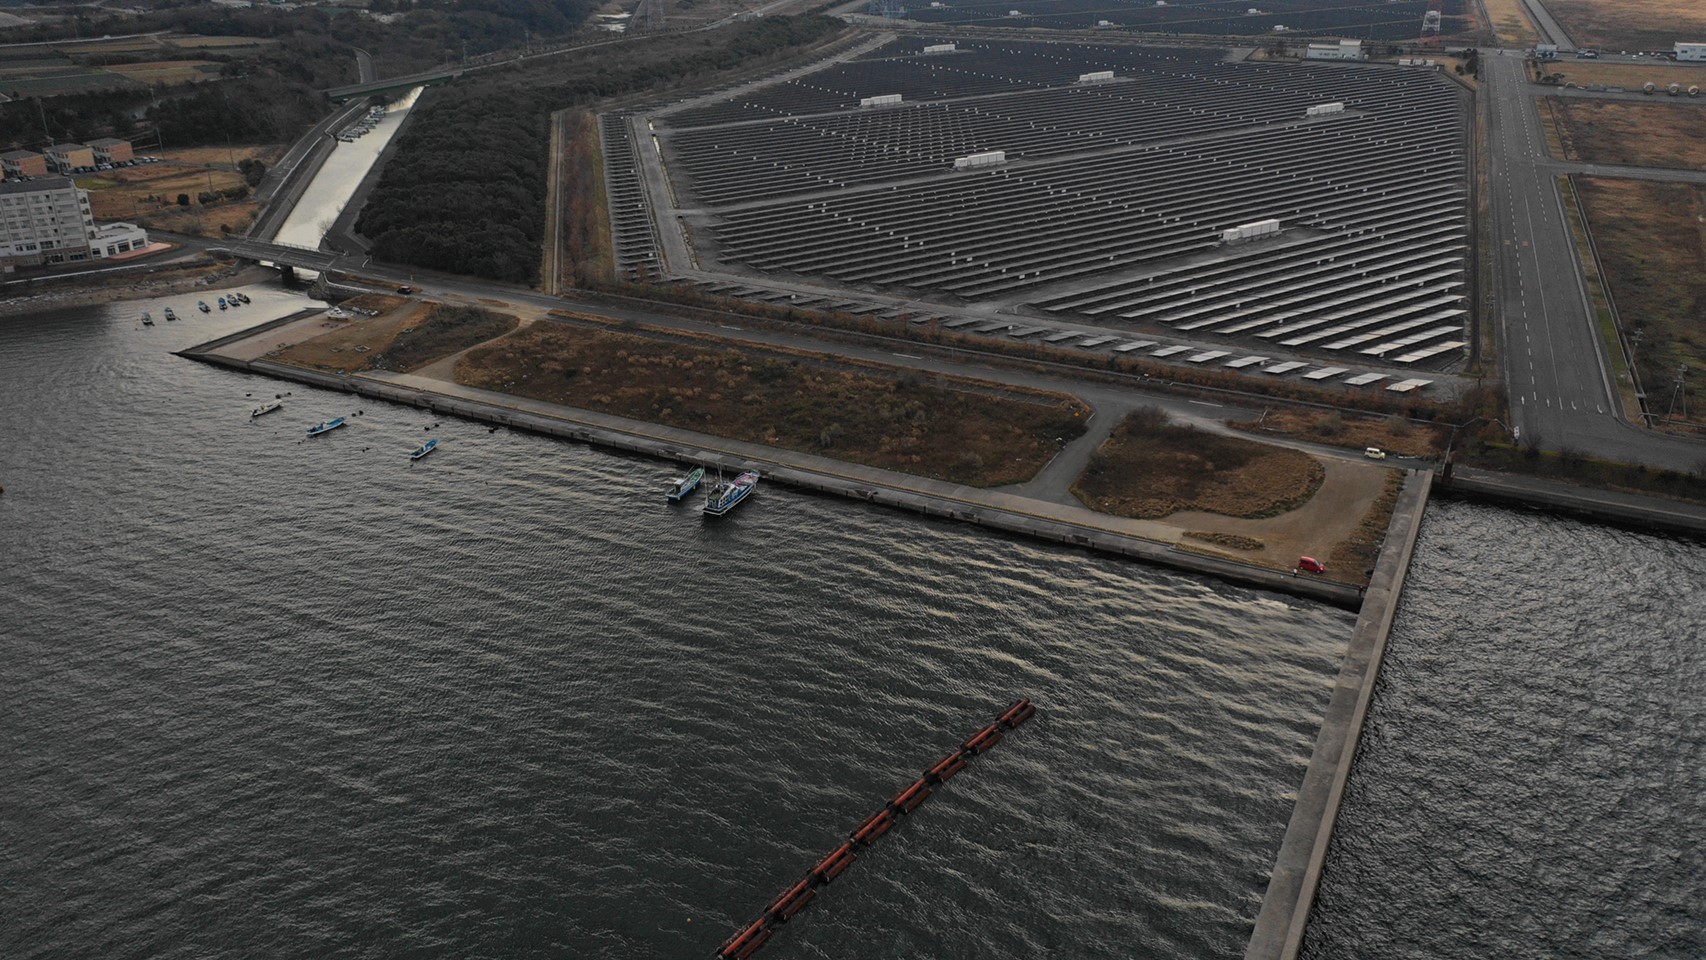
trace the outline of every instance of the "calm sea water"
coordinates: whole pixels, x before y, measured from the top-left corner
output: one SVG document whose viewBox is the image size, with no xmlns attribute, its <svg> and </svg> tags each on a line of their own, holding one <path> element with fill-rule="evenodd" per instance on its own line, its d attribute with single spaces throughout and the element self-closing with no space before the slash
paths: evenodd
<svg viewBox="0 0 1706 960">
<path fill-rule="evenodd" d="M 1431 504 L 1326 865 L 1303 955 L 1315 959 L 1706 958 L 1706 589 L 1706 550 L 1696 543 L 1467 504 Z"/>
<path fill-rule="evenodd" d="M 7 958 L 704 957 L 894 792 L 1021 694 L 1038 700 L 1044 713 L 931 799 L 764 949 L 764 957 L 1237 957 L 1244 947 L 1351 621 L 1342 611 L 768 485 L 736 514 L 711 524 L 661 498 L 679 466 L 606 452 L 207 367 L 168 352 L 300 306 L 291 294 L 248 287 L 257 303 L 234 314 L 195 315 L 192 298 L 0 319 L 0 848 L 0 956 Z M 189 319 L 145 330 L 134 317 L 170 301 Z M 305 426 L 337 414 L 357 414 L 351 427 L 305 443 Z M 288 389 L 284 411 L 249 423 L 249 408 Z M 412 465 L 405 453 L 427 435 L 444 439 L 440 453 Z"/>
</svg>

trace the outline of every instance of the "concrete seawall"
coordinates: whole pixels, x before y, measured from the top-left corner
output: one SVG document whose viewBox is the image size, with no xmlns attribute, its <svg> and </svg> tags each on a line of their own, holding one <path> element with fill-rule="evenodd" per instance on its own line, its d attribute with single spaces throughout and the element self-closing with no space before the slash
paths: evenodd
<svg viewBox="0 0 1706 960">
<path fill-rule="evenodd" d="M 1341 799 L 1350 771 L 1431 488 L 1433 474 L 1414 470 L 1407 478 L 1348 647 L 1293 810 L 1245 956 L 1247 960 L 1293 960 L 1299 952 Z"/>
<path fill-rule="evenodd" d="M 806 454 L 721 438 L 603 414 L 494 394 L 482 399 L 451 395 L 377 376 L 342 376 L 261 360 L 247 361 L 210 352 L 220 346 L 256 332 L 252 330 L 178 352 L 180 356 L 208 363 L 596 445 L 735 471 L 758 466 L 769 480 L 812 491 L 831 494 L 1072 545 L 1356 610 L 1362 602 L 1361 591 L 1348 585 L 1185 550 L 1117 530 L 1047 515 L 1051 504 Z"/>
<path fill-rule="evenodd" d="M 1502 505 L 1535 508 L 1590 520 L 1635 528 L 1644 531 L 1660 531 L 1706 538 L 1706 508 L 1694 504 L 1648 496 L 1590 489 L 1549 480 L 1461 468 L 1456 468 L 1449 480 L 1442 479 L 1435 488 L 1439 494 L 1490 502 Z"/>
</svg>

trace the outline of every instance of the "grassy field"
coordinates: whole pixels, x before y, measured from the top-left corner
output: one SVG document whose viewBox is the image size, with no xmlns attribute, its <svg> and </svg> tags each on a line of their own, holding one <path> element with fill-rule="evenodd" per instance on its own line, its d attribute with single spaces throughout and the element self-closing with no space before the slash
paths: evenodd
<svg viewBox="0 0 1706 960">
<path fill-rule="evenodd" d="M 233 166 L 233 159 L 258 158 L 270 166 L 284 151 L 278 145 L 245 145 L 232 148 L 198 148 L 158 151 L 164 162 L 105 171 L 98 176 L 78 179 L 79 185 L 89 190 L 91 211 L 97 221 L 128 221 L 157 229 L 210 236 L 218 235 L 222 225 L 234 230 L 247 226 L 257 213 L 257 205 L 251 201 L 233 201 L 203 207 L 196 201 L 200 193 L 232 189 L 245 183 Z M 189 195 L 191 207 L 182 207 L 175 202 L 179 194 Z"/>
<path fill-rule="evenodd" d="M 1606 278 L 1628 337 L 1640 336 L 1634 362 L 1650 402 L 1663 414 L 1679 366 L 1686 364 L 1697 379 L 1706 364 L 1706 331 L 1700 319 L 1706 315 L 1706 186 L 1597 178 L 1577 179 Z M 1706 409 L 1706 402 L 1690 405 Z"/>
<path fill-rule="evenodd" d="M 1559 181 L 1565 212 L 1583 269 L 1597 330 L 1612 371 L 1624 417 L 1632 422 L 1640 422 L 1642 413 L 1633 378 L 1630 374 L 1629 357 L 1608 295 L 1606 283 L 1589 237 L 1589 230 L 1573 179 L 1560 176 Z"/>
<path fill-rule="evenodd" d="M 881 366 L 853 364 L 822 355 L 736 348 L 723 341 L 602 330 L 543 321 L 463 356 L 454 373 L 459 383 L 775 447 L 801 451 L 922 476 L 986 487 L 1027 481 L 1059 451 L 1060 441 L 1082 435 L 1086 409 L 1076 398 L 1058 394 L 1020 392 L 971 381 L 932 379 Z"/>
<path fill-rule="evenodd" d="M 1679 103 L 1667 97 L 1653 103 L 1555 98 L 1546 99 L 1565 157 L 1582 162 L 1706 170 L 1706 111 L 1694 102 Z"/>
<path fill-rule="evenodd" d="M 311 368 L 329 371 L 365 370 L 374 358 L 387 349 L 403 329 L 411 327 L 432 308 L 428 304 L 410 303 L 401 309 L 394 307 L 373 318 L 358 318 L 344 321 L 326 320 L 327 332 L 282 349 L 277 357 L 281 361 Z"/>
<path fill-rule="evenodd" d="M 1531 46 L 1539 41 L 1539 36 L 1523 8 L 1520 0 L 1483 0 L 1492 27 L 1500 44 L 1507 46 Z"/>
<path fill-rule="evenodd" d="M 1284 512 L 1308 501 L 1322 484 L 1324 469 L 1313 457 L 1299 451 L 1173 424 L 1157 411 L 1133 412 L 1105 441 L 1073 487 L 1073 493 L 1091 509 L 1123 517 L 1155 520 L 1180 511 L 1193 510 L 1245 518 L 1265 517 Z"/>
<path fill-rule="evenodd" d="M 1595 47 L 1613 51 L 1641 51 L 1670 50 L 1675 42 L 1706 38 L 1706 7 L 1697 0 L 1545 0 L 1545 7 L 1580 46 Z"/>
</svg>

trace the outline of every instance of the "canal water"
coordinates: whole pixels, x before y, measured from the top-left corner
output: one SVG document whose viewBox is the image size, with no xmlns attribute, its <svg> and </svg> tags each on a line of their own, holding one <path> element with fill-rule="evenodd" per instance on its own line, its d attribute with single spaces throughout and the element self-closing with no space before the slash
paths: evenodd
<svg viewBox="0 0 1706 960">
<path fill-rule="evenodd" d="M 386 114 L 369 133 L 348 143 L 337 142 L 325 162 L 279 229 L 274 239 L 279 243 L 316 249 L 356 189 L 400 127 L 419 96 L 422 88 L 417 88 L 389 106 Z"/>
<path fill-rule="evenodd" d="M 681 467 L 191 363 L 169 352 L 301 307 L 297 295 L 249 286 L 254 305 L 203 317 L 190 297 L 0 318 L 0 821 L 0 957 L 17 958 L 398 957 L 705 957 L 888 798 L 1020 695 L 1036 699 L 1042 714 L 930 799 L 764 949 L 764 957 L 1234 957 L 1243 949 L 1352 623 L 1349 614 L 1269 594 L 771 485 L 717 523 L 662 499 Z M 170 304 L 188 319 L 144 329 L 135 318 Z M 353 425 L 307 442 L 307 425 L 348 414 Z M 283 411 L 250 422 L 250 408 L 285 392 Z M 416 464 L 405 454 L 432 435 L 444 446 Z"/>
</svg>

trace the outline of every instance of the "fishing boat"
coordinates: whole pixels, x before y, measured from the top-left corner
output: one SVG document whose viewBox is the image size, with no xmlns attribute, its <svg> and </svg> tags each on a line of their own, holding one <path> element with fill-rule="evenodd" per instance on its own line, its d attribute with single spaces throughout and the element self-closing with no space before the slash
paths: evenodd
<svg viewBox="0 0 1706 960">
<path fill-rule="evenodd" d="M 307 430 L 307 436 L 316 436 L 337 428 L 344 426 L 347 418 L 339 417 L 334 419 L 323 422 Z"/>
<path fill-rule="evenodd" d="M 265 403 L 252 411 L 251 418 L 256 418 L 275 411 L 282 408 L 282 400 L 274 400 Z"/>
<path fill-rule="evenodd" d="M 165 319 L 168 321 L 176 321 L 178 318 L 173 309 L 170 306 L 166 306 L 163 311 Z"/>
<path fill-rule="evenodd" d="M 241 292 L 237 292 L 229 295 L 234 301 L 246 305 L 252 302 L 249 296 Z"/>
<path fill-rule="evenodd" d="M 434 451 L 439 446 L 439 439 L 433 438 L 428 440 L 413 450 L 409 455 L 410 460 L 418 460 L 423 458 Z"/>
<path fill-rule="evenodd" d="M 217 301 L 218 307 L 221 311 L 226 310 L 228 306 L 225 297 L 219 297 Z"/>
<path fill-rule="evenodd" d="M 145 312 L 142 316 L 141 321 L 143 325 L 150 326 L 156 325 L 153 319 L 149 312 Z"/>
<path fill-rule="evenodd" d="M 667 495 L 669 502 L 678 502 L 683 499 L 700 485 L 705 473 L 703 467 L 698 467 L 682 478 L 677 481 Z"/>
<path fill-rule="evenodd" d="M 750 495 L 760 480 L 759 473 L 749 471 L 743 473 L 731 482 L 718 484 L 708 492 L 703 511 L 705 515 L 720 516 L 726 514 Z"/>
<path fill-rule="evenodd" d="M 211 307 L 204 301 L 197 300 L 197 307 L 200 312 L 207 313 L 211 312 Z"/>
</svg>

